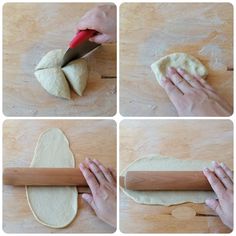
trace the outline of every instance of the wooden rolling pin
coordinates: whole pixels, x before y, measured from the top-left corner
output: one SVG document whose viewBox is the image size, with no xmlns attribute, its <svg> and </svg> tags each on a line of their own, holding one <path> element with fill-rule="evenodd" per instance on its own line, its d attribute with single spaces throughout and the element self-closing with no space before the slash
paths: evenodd
<svg viewBox="0 0 236 236">
<path fill-rule="evenodd" d="M 125 179 L 122 175 L 120 178 L 120 184 L 121 186 L 131 190 L 177 190 L 212 190 L 206 178 L 201 171 L 128 171 Z M 72 186 L 87 187 L 88 185 L 81 172 L 78 168 L 6 168 L 3 172 L 3 182 L 5 185 L 22 186 Z"/>
<path fill-rule="evenodd" d="M 5 185 L 22 186 L 71 186 L 88 187 L 87 183 L 82 174 L 79 168 L 6 168 L 3 172 L 3 182 Z"/>
<path fill-rule="evenodd" d="M 204 175 L 202 171 L 128 171 L 125 177 L 120 175 L 120 186 L 132 190 L 144 191 L 167 190 L 178 190 L 191 191 L 208 190 L 212 190 L 212 189 L 208 181 Z"/>
</svg>

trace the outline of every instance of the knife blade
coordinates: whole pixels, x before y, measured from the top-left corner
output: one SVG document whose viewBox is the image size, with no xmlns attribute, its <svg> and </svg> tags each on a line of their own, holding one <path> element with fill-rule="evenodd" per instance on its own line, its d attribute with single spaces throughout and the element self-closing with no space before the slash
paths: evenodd
<svg viewBox="0 0 236 236">
<path fill-rule="evenodd" d="M 79 31 L 76 35 L 72 40 L 69 45 L 69 47 L 65 54 L 63 58 L 61 67 L 62 67 L 68 64 L 69 62 L 82 57 L 84 56 L 95 49 L 99 46 L 101 45 L 94 42 L 89 41 L 89 38 L 97 34 L 97 31 L 87 29 L 89 30 L 83 30 Z"/>
</svg>

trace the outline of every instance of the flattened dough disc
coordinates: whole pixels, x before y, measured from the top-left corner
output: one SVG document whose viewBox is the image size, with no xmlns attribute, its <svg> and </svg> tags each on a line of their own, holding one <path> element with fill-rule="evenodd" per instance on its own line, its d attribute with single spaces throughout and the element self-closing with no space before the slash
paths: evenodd
<svg viewBox="0 0 236 236">
<path fill-rule="evenodd" d="M 121 188 L 125 194 L 136 202 L 141 204 L 160 205 L 164 205 L 166 206 L 180 204 L 185 202 L 202 203 L 208 198 L 216 198 L 215 194 L 210 191 L 134 191 L 125 189 Z M 203 170 L 204 167 L 210 167 L 211 164 L 212 163 L 198 160 L 181 160 L 173 158 L 168 157 L 154 156 L 149 157 L 145 157 L 137 160 L 132 163 L 125 169 L 121 173 L 122 176 L 125 176 L 127 171 L 196 171 Z"/>
<path fill-rule="evenodd" d="M 77 204 L 78 200 L 77 199 L 78 196 L 76 187 L 26 187 L 26 192 L 28 203 L 33 214 L 38 222 L 49 227 L 56 228 L 63 228 L 70 224 L 76 216 L 78 207 Z M 40 136 L 35 150 L 33 159 L 31 163 L 31 167 L 44 167 L 67 168 L 75 167 L 75 162 L 74 157 L 69 147 L 69 143 L 67 139 L 61 130 L 56 128 L 53 128 L 48 130 Z"/>
<path fill-rule="evenodd" d="M 193 75 L 203 77 L 201 78 L 205 79 L 208 73 L 206 67 L 196 58 L 192 56 L 185 53 L 173 53 L 161 58 L 157 61 L 152 64 L 151 67 L 155 75 L 158 82 L 160 83 L 162 79 L 162 78 L 166 76 L 167 69 L 168 67 L 181 68 L 185 69 L 188 72 Z"/>
</svg>

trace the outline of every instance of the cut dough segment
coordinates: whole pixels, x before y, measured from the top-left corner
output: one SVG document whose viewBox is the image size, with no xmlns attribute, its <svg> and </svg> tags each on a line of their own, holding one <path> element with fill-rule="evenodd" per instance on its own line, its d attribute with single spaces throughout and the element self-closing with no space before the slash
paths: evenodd
<svg viewBox="0 0 236 236">
<path fill-rule="evenodd" d="M 206 68 L 199 60 L 192 56 L 185 53 L 173 53 L 161 58 L 157 61 L 152 64 L 151 67 L 155 75 L 158 82 L 160 83 L 162 79 L 162 78 L 166 76 L 167 69 L 168 67 L 181 68 L 185 69 L 188 72 L 193 75 L 203 77 L 201 78 L 205 79 L 208 73 Z"/>
<path fill-rule="evenodd" d="M 58 97 L 62 97 L 68 99 L 70 99 L 70 91 L 69 86 L 63 73 L 61 69 L 59 68 L 47 68 L 49 69 L 44 69 L 36 71 L 35 70 L 35 75 L 37 79 L 40 83 L 41 85 L 48 93 Z"/>
<path fill-rule="evenodd" d="M 184 203 L 184 202 L 203 203 L 208 198 L 216 198 L 215 194 L 210 191 L 137 191 L 129 190 L 122 188 L 122 189 L 125 194 L 136 202 L 141 204 L 162 205 L 166 205 L 166 206 Z M 197 160 L 182 160 L 173 158 L 157 156 L 152 156 L 150 157 L 145 157 L 137 160 L 132 163 L 125 169 L 121 173 L 122 177 L 126 175 L 127 171 L 187 171 L 201 171 L 205 167 L 210 167 L 211 163 L 209 162 Z"/>
<path fill-rule="evenodd" d="M 61 228 L 65 227 L 71 223 L 76 216 L 78 207 L 77 204 L 78 200 L 77 199 L 78 196 L 76 187 L 26 187 L 26 191 L 28 202 L 32 212 L 35 217 L 41 224 L 54 228 Z M 69 143 L 67 139 L 60 129 L 52 128 L 47 131 L 41 135 L 38 141 L 35 151 L 33 159 L 31 163 L 31 167 L 36 167 L 71 168 L 75 167 L 75 162 L 74 157 L 69 147 Z"/>
<path fill-rule="evenodd" d="M 57 49 L 55 50 L 49 51 L 40 61 L 36 67 L 35 70 L 45 69 L 48 68 L 61 67 L 62 61 L 64 55 L 64 51 L 61 49 Z"/>
<path fill-rule="evenodd" d="M 87 63 L 86 60 L 82 59 L 78 59 L 71 62 L 64 67 L 62 69 L 66 77 L 70 83 L 75 92 L 79 95 L 82 96 L 87 83 L 88 73 Z"/>
</svg>

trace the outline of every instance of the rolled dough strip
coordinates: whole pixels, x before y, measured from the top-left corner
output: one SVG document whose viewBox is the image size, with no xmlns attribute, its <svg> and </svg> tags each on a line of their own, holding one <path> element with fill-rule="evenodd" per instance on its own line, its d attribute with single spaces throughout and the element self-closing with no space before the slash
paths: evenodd
<svg viewBox="0 0 236 236">
<path fill-rule="evenodd" d="M 78 200 L 77 199 L 78 196 L 76 187 L 26 187 L 26 192 L 28 203 L 33 214 L 37 221 L 44 225 L 54 228 L 63 228 L 70 224 L 76 216 L 78 207 L 77 204 Z M 56 168 L 75 167 L 75 162 L 74 157 L 69 147 L 69 143 L 67 139 L 61 130 L 56 128 L 53 128 L 48 130 L 40 136 L 35 150 L 33 159 L 30 166 L 33 167 L 54 167 Z"/>
<path fill-rule="evenodd" d="M 158 82 L 160 83 L 162 79 L 166 76 L 168 67 L 181 68 L 185 69 L 188 72 L 193 75 L 203 77 L 201 78 L 205 79 L 208 73 L 206 67 L 196 58 L 192 56 L 185 53 L 174 53 L 166 56 L 151 64 L 151 67 L 155 75 Z"/>
<path fill-rule="evenodd" d="M 122 188 L 122 189 L 125 194 L 136 202 L 142 204 L 149 204 L 164 205 L 166 206 L 180 204 L 185 202 L 202 203 L 208 198 L 216 198 L 215 194 L 210 191 L 135 191 L 129 190 Z M 136 160 L 132 163 L 125 169 L 121 173 L 122 176 L 125 176 L 127 171 L 197 171 L 201 170 L 205 167 L 210 167 L 210 162 L 203 161 L 197 160 L 182 160 L 168 157 L 154 156 L 146 157 Z"/>
</svg>

